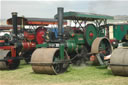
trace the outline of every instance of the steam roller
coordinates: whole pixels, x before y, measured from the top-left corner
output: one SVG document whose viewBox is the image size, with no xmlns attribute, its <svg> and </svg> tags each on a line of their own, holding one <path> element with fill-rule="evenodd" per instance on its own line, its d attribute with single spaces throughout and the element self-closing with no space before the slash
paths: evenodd
<svg viewBox="0 0 128 85">
<path fill-rule="evenodd" d="M 55 37 L 55 33 L 51 32 L 47 30 L 45 33 L 47 33 L 43 36 L 45 41 L 45 42 L 41 44 L 37 44 L 36 46 L 36 50 L 34 51 L 32 55 L 31 62 L 32 68 L 35 73 L 39 73 L 55 75 L 58 74 L 63 73 L 68 70 L 67 69 L 69 66 L 69 64 L 74 64 L 79 66 L 88 63 L 86 62 L 90 60 L 89 55 L 92 53 L 97 54 L 101 49 L 105 50 L 107 54 L 106 55 L 111 53 L 112 52 L 111 45 L 109 41 L 106 37 L 102 36 L 103 33 L 99 33 L 102 32 L 98 30 L 102 30 L 101 29 L 92 24 L 88 24 L 86 27 L 82 28 L 83 30 L 78 29 L 72 30 L 72 27 L 71 30 L 73 31 L 68 31 L 65 33 L 63 25 L 63 18 L 66 19 L 72 20 L 72 18 L 77 19 L 78 21 L 81 20 L 85 21 L 86 18 L 87 20 L 88 15 L 84 14 L 84 18 L 76 15 L 77 16 L 72 15 L 72 13 L 68 12 L 63 13 L 63 8 L 58 8 L 58 14 L 54 16 L 56 17 L 58 21 L 58 37 Z M 94 18 L 90 18 L 90 20 L 95 20 L 95 16 Z M 71 15 L 72 16 L 74 17 L 71 18 Z M 77 14 L 79 14 L 78 12 Z M 68 29 L 70 29 L 69 27 Z"/>
<path fill-rule="evenodd" d="M 8 69 L 9 70 L 17 69 L 20 64 L 20 60 L 23 59 L 24 59 L 28 62 L 29 62 L 31 51 L 32 53 L 35 48 L 36 44 L 36 43 L 32 41 L 28 38 L 29 40 L 28 42 L 27 38 L 25 38 L 23 41 L 22 37 L 24 36 L 20 36 L 19 38 L 20 33 L 24 33 L 19 31 L 22 31 L 18 29 L 18 25 L 17 12 L 12 12 L 12 17 L 13 18 L 9 19 L 12 26 L 13 24 L 13 28 L 12 31 L 9 33 L 11 34 L 7 34 L 0 36 L 0 70 Z M 26 33 L 22 34 L 26 36 L 23 37 L 26 37 L 27 37 L 28 33 L 24 34 Z M 34 34 L 32 37 L 33 39 Z M 2 30 L 1 32 L 3 32 Z"/>
<path fill-rule="evenodd" d="M 32 68 L 35 73 L 51 74 L 58 74 L 62 73 L 66 71 L 69 65 L 67 62 L 63 62 L 66 61 L 70 60 L 69 59 L 67 54 L 65 50 L 64 55 L 64 60 L 65 61 L 60 61 L 59 54 L 60 50 L 59 52 L 59 48 L 39 48 L 37 49 L 36 49 L 32 55 L 31 61 L 32 63 Z"/>
<path fill-rule="evenodd" d="M 18 50 L 17 45 L 16 45 L 18 41 L 17 40 L 17 13 L 15 12 L 12 13 L 13 30 L 14 35 L 12 36 L 8 36 L 4 37 L 6 36 L 1 36 L 0 39 L 0 70 L 2 70 L 6 69 L 10 70 L 18 68 L 18 67 L 20 63 L 18 52 Z M 11 38 L 13 39 L 10 39 Z"/>
<path fill-rule="evenodd" d="M 114 50 L 111 56 L 110 63 L 110 67 L 112 71 L 113 74 L 115 75 L 124 76 L 128 76 L 128 54 L 127 56 L 128 52 L 128 43 L 127 46 L 118 48 Z"/>
</svg>

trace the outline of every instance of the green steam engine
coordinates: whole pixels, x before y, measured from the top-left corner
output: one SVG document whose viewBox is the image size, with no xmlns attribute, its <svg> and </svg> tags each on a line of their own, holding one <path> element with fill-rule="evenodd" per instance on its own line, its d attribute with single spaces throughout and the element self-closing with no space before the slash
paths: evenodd
<svg viewBox="0 0 128 85">
<path fill-rule="evenodd" d="M 106 24 L 107 19 L 113 19 L 113 17 L 109 16 L 93 14 L 88 14 L 76 12 L 64 12 L 63 14 L 63 8 L 58 8 L 58 14 L 54 17 L 58 19 L 58 36 L 57 38 L 53 37 L 56 35 L 54 33 L 50 32 L 46 32 L 45 37 L 45 43 L 36 45 L 36 47 L 37 49 L 33 52 L 31 60 L 31 63 L 33 71 L 37 73 L 52 74 L 57 74 L 62 73 L 66 71 L 70 63 L 77 64 L 75 65 L 80 65 L 81 63 L 85 63 L 89 60 L 89 56 L 88 55 L 92 54 L 96 54 L 100 51 L 105 51 L 105 55 L 107 55 L 111 54 L 112 50 L 111 45 L 106 36 L 105 38 L 104 27 L 100 25 L 102 24 Z M 80 25 L 79 26 L 78 28 L 68 27 L 63 28 L 63 19 L 70 20 L 72 20 L 76 25 Z M 87 24 L 87 20 L 88 21 L 94 22 L 94 24 Z M 84 23 L 84 26 L 81 25 Z"/>
</svg>

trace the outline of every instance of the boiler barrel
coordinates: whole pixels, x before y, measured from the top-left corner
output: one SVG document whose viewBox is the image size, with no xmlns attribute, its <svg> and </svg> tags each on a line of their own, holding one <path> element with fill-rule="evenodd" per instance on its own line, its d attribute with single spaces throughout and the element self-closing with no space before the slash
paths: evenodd
<svg viewBox="0 0 128 85">
<path fill-rule="evenodd" d="M 110 61 L 110 67 L 114 75 L 128 76 L 128 48 L 118 48 L 117 50 L 116 48 L 112 54 Z"/>
</svg>

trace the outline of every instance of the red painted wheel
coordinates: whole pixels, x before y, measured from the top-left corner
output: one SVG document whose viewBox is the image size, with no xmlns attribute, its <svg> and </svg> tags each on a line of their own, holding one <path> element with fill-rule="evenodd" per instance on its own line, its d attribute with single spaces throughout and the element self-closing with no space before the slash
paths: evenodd
<svg viewBox="0 0 128 85">
<path fill-rule="evenodd" d="M 36 31 L 36 40 L 38 44 L 42 44 L 44 41 L 44 37 L 46 30 L 47 29 L 39 27 Z"/>
</svg>

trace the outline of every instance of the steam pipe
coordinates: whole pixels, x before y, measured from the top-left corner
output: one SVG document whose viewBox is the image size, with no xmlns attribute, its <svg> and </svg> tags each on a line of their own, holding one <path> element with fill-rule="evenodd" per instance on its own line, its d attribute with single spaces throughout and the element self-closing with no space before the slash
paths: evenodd
<svg viewBox="0 0 128 85">
<path fill-rule="evenodd" d="M 59 7 L 58 10 L 58 34 L 60 38 L 60 40 L 62 40 L 63 32 L 63 10 L 65 10 L 61 7 Z"/>
<path fill-rule="evenodd" d="M 17 38 L 17 12 L 12 12 L 12 20 L 13 28 L 13 32 L 16 38 Z"/>
</svg>

